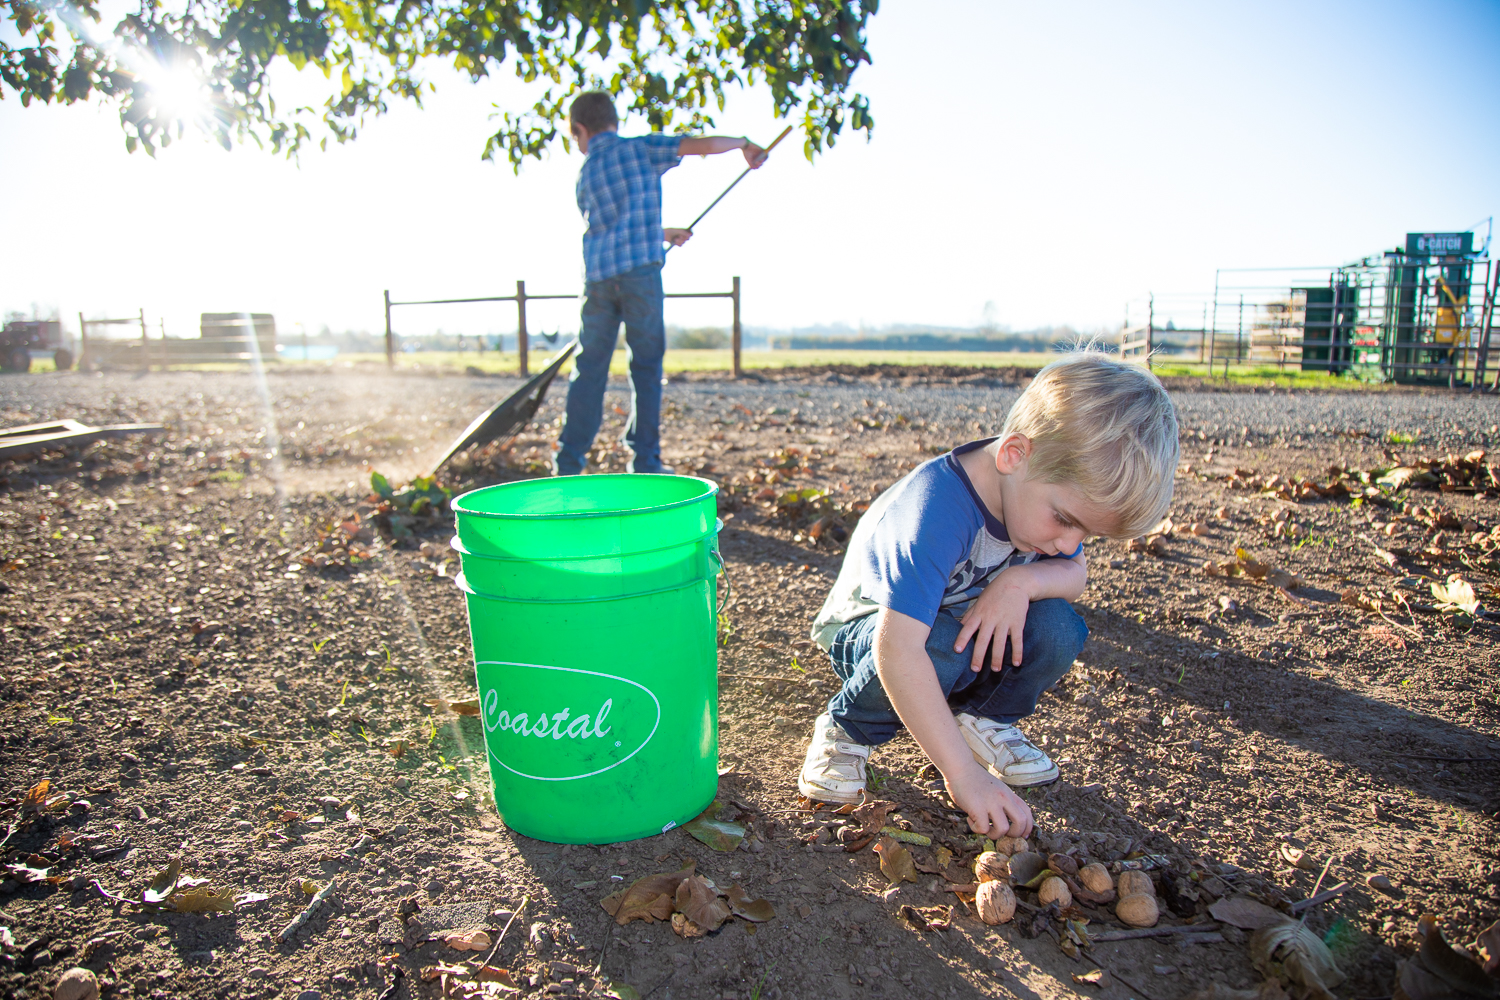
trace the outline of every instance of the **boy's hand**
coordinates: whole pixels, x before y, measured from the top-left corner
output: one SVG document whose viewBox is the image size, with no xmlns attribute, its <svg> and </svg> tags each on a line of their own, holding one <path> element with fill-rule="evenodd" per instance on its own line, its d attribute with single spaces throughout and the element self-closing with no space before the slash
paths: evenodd
<svg viewBox="0 0 1500 1000">
<path fill-rule="evenodd" d="M 682 246 L 692 237 L 692 231 L 686 229 L 664 228 L 663 232 L 665 241 L 673 246 Z"/>
<path fill-rule="evenodd" d="M 1004 667 L 1003 657 L 1005 644 L 1009 638 L 1012 653 L 1011 664 L 1018 667 L 1022 661 L 1024 627 L 1032 596 L 1027 585 L 1028 579 L 1024 571 L 1029 567 L 1019 566 L 1004 570 L 970 604 L 961 619 L 962 627 L 953 649 L 960 653 L 971 639 L 975 639 L 970 670 L 977 672 L 981 671 L 986 652 L 993 646 L 991 669 L 999 673 Z"/>
<path fill-rule="evenodd" d="M 749 168 L 756 169 L 763 165 L 768 155 L 766 151 L 746 138 L 742 151 Z"/>
<path fill-rule="evenodd" d="M 1029 837 L 1034 827 L 1032 812 L 1029 807 L 1011 788 L 975 763 L 969 771 L 956 780 L 945 779 L 946 786 L 956 805 L 966 812 L 971 831 L 993 839 L 1005 836 Z"/>
</svg>

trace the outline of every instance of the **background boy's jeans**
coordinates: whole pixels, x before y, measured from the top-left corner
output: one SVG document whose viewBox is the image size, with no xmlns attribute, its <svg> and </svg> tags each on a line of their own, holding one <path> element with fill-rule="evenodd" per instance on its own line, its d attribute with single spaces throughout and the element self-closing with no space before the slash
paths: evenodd
<svg viewBox="0 0 1500 1000">
<path fill-rule="evenodd" d="M 600 281 L 587 283 L 581 317 L 580 345 L 568 391 L 565 420 L 554 465 L 558 474 L 575 475 L 582 472 L 602 419 L 603 401 L 611 358 L 617 342 L 620 324 L 624 321 L 632 396 L 631 412 L 623 438 L 632 453 L 631 472 L 659 472 L 661 468 L 659 430 L 662 389 L 661 384 L 665 346 L 661 265 L 652 263 Z"/>
<path fill-rule="evenodd" d="M 981 673 L 971 671 L 973 639 L 960 654 L 953 651 L 962 623 L 945 609 L 938 614 L 926 644 L 942 689 L 952 709 L 1010 724 L 1033 713 L 1041 693 L 1065 673 L 1082 650 L 1088 634 L 1087 626 L 1067 601 L 1048 599 L 1031 603 L 1024 628 L 1022 664 L 1018 667 L 1010 665 L 1010 645 L 1007 640 L 1003 661 L 1007 665 L 999 675 L 990 670 L 988 656 Z M 834 671 L 845 683 L 829 704 L 830 715 L 857 743 L 874 746 L 891 740 L 902 725 L 877 676 L 874 651 L 878 612 L 849 622 L 837 633 L 830 652 Z"/>
</svg>

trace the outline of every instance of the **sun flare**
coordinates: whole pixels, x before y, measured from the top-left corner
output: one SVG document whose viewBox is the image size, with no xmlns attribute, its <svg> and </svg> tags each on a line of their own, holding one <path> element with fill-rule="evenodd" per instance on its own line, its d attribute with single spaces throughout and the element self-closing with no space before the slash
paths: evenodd
<svg viewBox="0 0 1500 1000">
<path fill-rule="evenodd" d="M 193 65 L 186 63 L 154 63 L 142 71 L 141 78 L 145 81 L 162 116 L 182 120 L 194 120 L 204 115 L 208 109 L 207 87 Z"/>
</svg>

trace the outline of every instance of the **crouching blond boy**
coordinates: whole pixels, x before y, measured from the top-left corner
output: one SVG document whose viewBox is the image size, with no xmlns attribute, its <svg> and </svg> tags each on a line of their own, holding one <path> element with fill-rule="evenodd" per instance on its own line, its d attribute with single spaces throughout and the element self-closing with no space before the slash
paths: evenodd
<svg viewBox="0 0 1500 1000">
<path fill-rule="evenodd" d="M 861 799 L 871 748 L 891 740 L 904 724 L 943 776 L 949 793 L 976 832 L 992 837 L 1030 835 L 1031 810 L 1012 789 L 1057 781 L 1060 769 L 1015 725 L 1035 711 L 1039 696 L 1069 669 L 1085 643 L 1088 628 L 1069 603 L 1081 595 L 1088 579 L 1082 541 L 1088 536 L 1133 537 L 1163 518 L 1171 499 L 1178 456 L 1178 431 L 1173 406 L 1159 381 L 1141 366 L 1121 364 L 1096 351 L 1079 351 L 1048 364 L 1016 401 L 999 436 L 963 445 L 913 470 L 874 501 L 853 534 L 839 576 L 813 626 L 812 637 L 828 652 L 843 685 L 818 720 L 798 782 L 803 796 L 839 804 Z"/>
</svg>

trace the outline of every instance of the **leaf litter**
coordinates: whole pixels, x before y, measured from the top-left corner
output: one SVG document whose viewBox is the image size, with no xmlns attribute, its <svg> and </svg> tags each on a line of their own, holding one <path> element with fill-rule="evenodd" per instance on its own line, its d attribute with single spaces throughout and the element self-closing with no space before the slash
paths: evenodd
<svg viewBox="0 0 1500 1000">
<path fill-rule="evenodd" d="M 599 904 L 621 927 L 638 919 L 646 922 L 669 921 L 677 935 L 685 937 L 699 937 L 717 930 L 733 915 L 754 922 L 762 922 L 775 919 L 774 907 L 765 899 L 751 899 L 736 882 L 726 892 L 709 880 L 695 873 L 695 864 L 671 873 L 661 873 L 640 878 L 624 889 L 603 898 Z"/>
</svg>

